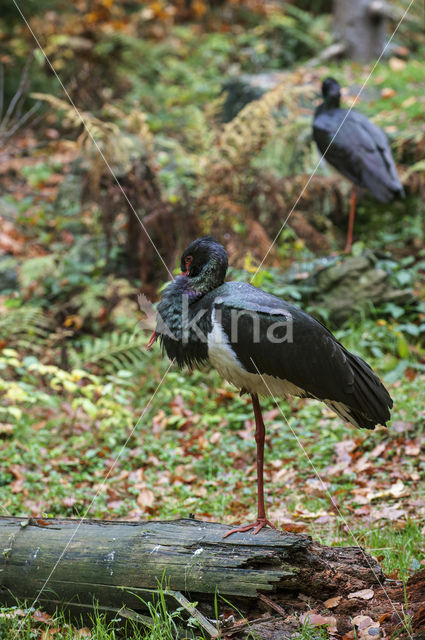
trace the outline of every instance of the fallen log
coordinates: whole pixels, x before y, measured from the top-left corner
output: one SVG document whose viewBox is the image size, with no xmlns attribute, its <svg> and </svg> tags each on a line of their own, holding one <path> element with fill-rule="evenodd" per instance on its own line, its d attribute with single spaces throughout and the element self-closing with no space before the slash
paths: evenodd
<svg viewBox="0 0 425 640">
<path fill-rule="evenodd" d="M 223 637 L 244 638 L 248 631 L 244 619 L 233 625 L 236 617 L 259 617 L 259 622 L 249 623 L 251 628 L 256 625 L 267 627 L 259 638 L 288 637 L 299 624 L 299 619 L 312 603 L 325 611 L 324 601 L 341 596 L 343 615 L 328 614 L 335 618 L 335 629 L 340 633 L 354 628 L 349 620 L 355 609 L 364 611 L 371 608 L 371 602 L 388 584 L 376 560 L 357 547 L 326 547 L 313 542 L 309 536 L 267 529 L 254 536 L 249 533 L 238 533 L 222 540 L 229 526 L 190 519 L 143 522 L 20 518 L 0 517 L 0 594 L 4 602 L 12 596 L 32 602 L 37 597 L 44 606 L 71 603 L 75 607 L 90 608 L 96 600 L 102 610 L 130 610 L 143 621 L 144 609 L 161 582 L 172 606 L 177 601 L 212 636 L 217 633 L 213 601 L 218 593 L 220 610 L 229 609 L 229 601 L 239 615 L 222 615 Z M 405 596 L 401 592 L 400 606 L 391 608 L 391 615 L 400 613 Z M 355 594 L 366 590 L 369 601 Z"/>
</svg>

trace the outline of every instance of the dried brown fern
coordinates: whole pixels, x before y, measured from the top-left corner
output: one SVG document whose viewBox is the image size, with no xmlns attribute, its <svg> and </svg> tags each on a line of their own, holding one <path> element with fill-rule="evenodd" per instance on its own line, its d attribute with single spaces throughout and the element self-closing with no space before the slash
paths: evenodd
<svg viewBox="0 0 425 640">
<path fill-rule="evenodd" d="M 233 120 L 225 124 L 218 138 L 210 160 L 212 166 L 217 164 L 228 169 L 245 166 L 250 163 L 254 155 L 258 154 L 275 133 L 278 120 L 277 113 L 278 109 L 286 111 L 285 120 L 285 127 L 289 125 L 299 118 L 300 98 L 302 96 L 311 101 L 314 91 L 314 86 L 307 84 L 301 85 L 296 83 L 299 77 L 295 74 L 288 74 L 283 82 L 274 88 L 268 91 L 259 99 L 248 103 Z"/>
<path fill-rule="evenodd" d="M 257 170 L 253 169 L 253 162 L 259 155 L 265 146 L 277 135 L 288 141 L 288 145 L 297 146 L 300 130 L 305 128 L 305 117 L 300 115 L 302 102 L 311 103 L 316 90 L 315 86 L 301 83 L 302 76 L 297 73 L 291 73 L 276 87 L 268 91 L 259 99 L 248 103 L 233 120 L 223 125 L 217 134 L 213 145 L 199 162 L 198 168 L 200 191 L 196 206 L 202 216 L 202 227 L 205 232 L 210 232 L 216 224 L 216 219 L 220 217 L 220 227 L 229 229 L 233 227 L 235 218 L 246 221 L 252 214 L 252 194 L 255 190 Z"/>
</svg>

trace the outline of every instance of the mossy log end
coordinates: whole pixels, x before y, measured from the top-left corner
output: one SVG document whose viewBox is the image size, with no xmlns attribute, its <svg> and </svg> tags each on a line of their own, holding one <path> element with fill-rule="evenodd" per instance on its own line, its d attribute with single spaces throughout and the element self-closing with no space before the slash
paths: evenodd
<svg viewBox="0 0 425 640">
<path fill-rule="evenodd" d="M 264 603 L 297 598 L 300 593 L 315 601 L 371 588 L 379 589 L 385 579 L 377 562 L 358 548 L 327 547 L 314 543 L 309 536 L 267 529 L 255 536 L 250 533 L 238 533 L 226 538 L 221 537 L 230 529 L 226 525 L 190 519 L 142 522 L 57 519 L 42 520 L 6 517 L 0 517 L 0 593 L 4 602 L 10 594 L 22 600 L 33 601 L 42 589 L 39 601 L 44 604 L 72 603 L 78 607 L 92 606 L 94 598 L 102 608 L 143 610 L 142 600 L 149 600 L 149 591 L 157 589 L 163 577 L 168 589 L 199 602 L 198 610 L 207 616 L 213 616 L 213 605 L 216 592 L 236 605 L 244 615 L 264 611 Z"/>
</svg>

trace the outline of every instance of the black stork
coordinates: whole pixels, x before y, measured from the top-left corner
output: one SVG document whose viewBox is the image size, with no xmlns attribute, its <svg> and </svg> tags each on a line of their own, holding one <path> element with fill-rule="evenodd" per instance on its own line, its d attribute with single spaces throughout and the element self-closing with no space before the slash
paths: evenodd
<svg viewBox="0 0 425 640">
<path fill-rule="evenodd" d="M 252 524 L 231 529 L 224 537 L 238 531 L 253 530 L 254 534 L 270 523 L 266 517 L 263 487 L 263 465 L 265 430 L 258 395 L 278 397 L 297 396 L 322 400 L 344 421 L 359 427 L 370 429 L 389 420 L 392 400 L 382 383 L 367 363 L 344 348 L 327 328 L 302 310 L 250 284 L 239 282 L 224 282 L 229 258 L 224 247 L 209 235 L 193 241 L 184 252 L 181 259 L 181 274 L 163 291 L 157 310 L 157 324 L 147 347 L 159 338 L 170 360 L 174 359 L 179 367 L 197 367 L 208 363 L 217 369 L 220 375 L 241 391 L 251 394 L 256 426 L 258 510 L 257 520 Z"/>
<path fill-rule="evenodd" d="M 354 109 L 350 110 L 340 108 L 340 85 L 335 79 L 328 77 L 323 82 L 322 87 L 323 103 L 316 108 L 313 123 L 313 137 L 320 152 L 332 166 L 353 183 L 350 205 L 349 223 L 345 251 L 350 252 L 352 243 L 356 201 L 356 186 L 367 188 L 379 202 L 388 203 L 398 196 L 404 198 L 404 190 L 399 180 L 387 137 L 383 130 L 373 123 L 365 116 Z"/>
</svg>

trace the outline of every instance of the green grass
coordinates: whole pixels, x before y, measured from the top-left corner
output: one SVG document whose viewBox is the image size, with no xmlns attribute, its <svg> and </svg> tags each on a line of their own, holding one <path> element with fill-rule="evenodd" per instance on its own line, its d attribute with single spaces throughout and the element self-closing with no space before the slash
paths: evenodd
<svg viewBox="0 0 425 640">
<path fill-rule="evenodd" d="M 180 609 L 173 611 L 168 611 L 164 597 L 164 592 L 160 588 L 157 600 L 146 605 L 149 616 L 144 624 L 118 613 L 114 616 L 103 613 L 95 605 L 93 612 L 79 622 L 74 616 L 71 621 L 70 617 L 62 611 L 57 611 L 51 616 L 38 608 L 31 607 L 24 603 L 9 607 L 0 607 L 0 640 L 33 640 L 41 637 L 45 640 L 52 638 L 56 640 L 74 640 L 78 638 L 86 638 L 92 640 L 120 640 L 126 638 L 133 640 L 174 640 L 183 636 L 188 640 L 206 640 L 205 635 L 196 628 L 196 620 L 185 620 Z"/>
</svg>

